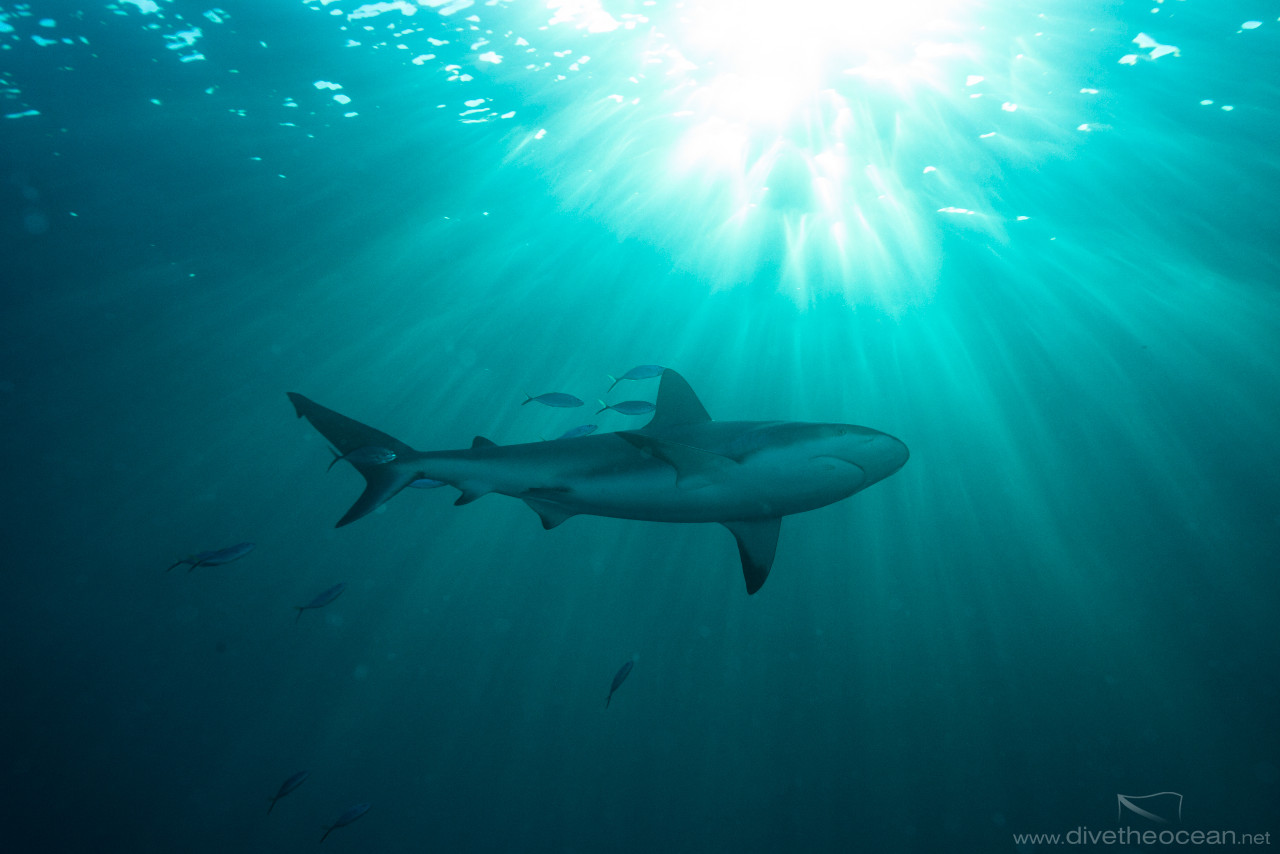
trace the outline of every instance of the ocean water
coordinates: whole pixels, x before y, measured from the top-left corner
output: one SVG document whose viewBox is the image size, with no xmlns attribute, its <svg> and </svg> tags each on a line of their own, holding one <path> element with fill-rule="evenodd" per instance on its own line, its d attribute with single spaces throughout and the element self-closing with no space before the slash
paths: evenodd
<svg viewBox="0 0 1280 854">
<path fill-rule="evenodd" d="M 1280 830 L 1278 614 L 1280 610 L 1280 218 L 1280 13 L 1274 3 L 1225 0 L 856 3 L 596 2 L 86 2 L 0 4 L 0 423 L 5 581 L 0 613 L 5 750 L 0 762 L 0 851 L 303 852 L 351 805 L 371 803 L 368 814 L 328 835 L 324 850 L 502 852 L 1020 852 L 1111 848 L 1100 833 L 1153 833 L 1147 848 L 1199 849 L 1212 832 L 1271 846 Z M 350 527 L 333 528 L 363 484 L 286 400 L 294 390 L 424 450 L 538 441 L 590 421 L 606 432 L 642 427 L 644 417 L 595 412 L 594 400 L 655 399 L 655 378 L 608 388 L 609 378 L 642 363 L 678 369 L 715 419 L 829 421 L 866 425 L 903 439 L 912 457 L 899 473 L 835 505 L 786 518 L 769 583 L 748 597 L 732 538 L 723 528 L 578 516 L 548 533 L 519 501 L 495 495 L 455 508 L 456 489 L 409 490 Z M 245 541 L 257 547 L 232 564 L 165 570 L 176 559 Z M 549 390 L 585 398 L 583 410 L 520 404 Z M 342 596 L 301 616 L 293 609 L 340 581 Z M 311 777 L 266 812 L 281 782 L 302 769 Z M 635 667 L 605 708 L 612 676 L 626 660 Z"/>
</svg>

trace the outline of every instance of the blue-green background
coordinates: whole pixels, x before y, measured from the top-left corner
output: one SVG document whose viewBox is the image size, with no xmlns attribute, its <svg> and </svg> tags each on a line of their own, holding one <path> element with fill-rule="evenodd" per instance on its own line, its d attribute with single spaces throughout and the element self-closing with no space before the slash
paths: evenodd
<svg viewBox="0 0 1280 854">
<path fill-rule="evenodd" d="M 1012 833 L 1117 828 L 1116 794 L 1182 793 L 1184 828 L 1280 832 L 1280 743 L 1277 738 L 1280 500 L 1279 24 L 1270 3 L 1138 3 L 1044 4 L 1050 23 L 1084 47 L 1044 52 L 1058 76 L 1088 78 L 1106 97 L 1109 129 L 960 162 L 957 200 L 917 204 L 916 234 L 933 261 L 875 273 L 886 299 L 858 297 L 866 282 L 789 293 L 785 257 L 767 252 L 718 279 L 731 247 L 701 240 L 686 224 L 721 215 L 710 206 L 632 218 L 625 200 L 572 198 L 573 175 L 609 163 L 611 181 L 683 191 L 648 158 L 611 159 L 627 119 L 546 161 L 511 156 L 518 140 L 541 125 L 566 135 L 594 83 L 544 93 L 514 73 L 482 90 L 517 117 L 463 125 L 460 84 L 392 49 L 344 48 L 343 20 L 301 3 L 224 3 L 225 23 L 200 19 L 205 6 L 176 0 L 149 17 L 136 8 L 37 2 L 0 37 L 6 113 L 40 112 L 0 122 L 0 435 L 5 569 L 0 611 L 0 691 L 6 747 L 0 761 L 0 849 L 7 851 L 303 851 L 351 803 L 372 802 L 369 814 L 324 843 L 346 851 L 1030 851 Z M 424 449 L 463 447 L 478 433 L 501 443 L 538 440 L 583 422 L 582 414 L 518 405 L 527 391 L 603 396 L 610 375 L 650 361 L 678 368 L 715 418 L 825 420 L 865 424 L 903 438 L 913 455 L 900 474 L 849 501 L 785 521 L 774 573 L 758 595 L 745 596 L 733 542 L 725 530 L 579 517 L 548 534 L 521 503 L 495 496 L 455 509 L 452 490 L 406 494 L 355 526 L 332 529 L 361 486 L 287 404 L 295 390 Z M 181 64 L 148 23 L 201 22 L 205 60 Z M 1152 21 L 1183 54 L 1127 67 L 1115 61 Z M 934 210 L 945 204 L 1030 215 L 1023 230 L 972 228 Z M 257 550 L 227 567 L 163 571 L 180 556 L 249 540 Z M 570 31 L 564 41 L 593 55 L 595 82 L 607 88 L 611 41 Z M 349 588 L 334 604 L 294 622 L 293 607 L 340 580 Z M 344 118 L 312 81 L 341 80 L 359 116 Z M 266 796 L 304 767 L 313 777 L 266 815 Z M 940 111 L 931 162 L 946 162 L 955 119 Z M 604 711 L 610 677 L 630 657 L 636 668 Z M 36 46 L 32 31 L 88 41 Z M 649 380 L 612 395 L 653 399 Z M 608 412 L 602 430 L 641 423 Z"/>
</svg>

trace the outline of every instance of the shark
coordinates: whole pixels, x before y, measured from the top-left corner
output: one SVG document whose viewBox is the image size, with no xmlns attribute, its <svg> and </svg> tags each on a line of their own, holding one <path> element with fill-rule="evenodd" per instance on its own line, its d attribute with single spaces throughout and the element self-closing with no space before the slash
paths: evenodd
<svg viewBox="0 0 1280 854">
<path fill-rule="evenodd" d="M 536 513 L 547 531 L 580 514 L 650 522 L 721 524 L 736 538 L 747 594 L 755 594 L 765 582 L 774 562 L 783 517 L 818 509 L 853 495 L 899 471 L 910 457 L 906 444 L 885 432 L 850 424 L 783 421 L 714 421 L 683 376 L 669 368 L 662 370 L 652 418 L 644 428 L 504 446 L 477 436 L 468 449 L 419 451 L 385 433 L 326 408 L 298 393 L 287 393 L 299 418 L 305 418 L 366 480 L 365 490 L 335 525 L 340 528 L 367 515 L 416 481 L 434 481 L 458 489 L 455 505 L 466 505 L 492 492 L 521 500 Z"/>
</svg>

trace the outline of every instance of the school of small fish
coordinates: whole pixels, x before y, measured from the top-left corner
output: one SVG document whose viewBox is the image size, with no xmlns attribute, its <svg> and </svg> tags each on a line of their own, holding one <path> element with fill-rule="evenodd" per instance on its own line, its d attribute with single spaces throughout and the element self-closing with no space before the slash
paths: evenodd
<svg viewBox="0 0 1280 854">
<path fill-rule="evenodd" d="M 243 542 L 225 548 L 195 553 L 172 563 L 165 572 L 186 563 L 189 572 L 197 568 L 224 566 L 240 559 L 255 549 L 255 543 Z M 396 453 L 391 449 L 374 446 L 363 446 L 342 454 L 330 447 L 333 458 L 327 469 L 344 460 L 355 466 L 383 465 L 396 459 Z M 293 606 L 297 613 L 295 624 L 299 621 L 304 611 L 323 608 L 338 598 L 347 588 L 346 582 L 339 582 L 317 594 L 305 604 Z M 549 392 L 533 396 L 527 395 L 521 406 L 532 402 L 555 408 L 575 408 L 583 405 L 581 398 L 562 392 Z M 371 803 L 363 802 L 347 808 L 326 827 L 319 841 L 323 843 L 332 831 L 350 825 L 370 811 Z M 601 408 L 596 414 L 611 411 L 624 415 L 638 415 L 654 412 L 655 403 L 633 399 L 609 405 L 600 399 Z M 279 800 L 292 793 L 311 777 L 311 770 L 301 770 L 282 781 L 274 796 L 268 796 L 268 815 Z M 620 382 L 642 380 L 660 376 L 665 368 L 657 365 L 640 365 L 617 377 L 610 375 L 609 392 Z M 634 665 L 634 659 L 628 659 L 613 676 L 606 702 L 607 709 L 614 694 L 630 674 Z M 557 440 L 574 438 L 589 435 L 598 429 L 597 424 L 582 424 L 565 431 Z M 423 478 L 408 484 L 412 488 L 429 489 L 445 486 L 444 482 Z"/>
<path fill-rule="evenodd" d="M 652 413 L 655 408 L 654 402 L 639 400 L 630 400 L 609 404 L 602 400 L 597 400 L 601 407 L 596 411 L 596 415 L 609 411 L 628 416 L 634 416 Z M 584 401 L 578 397 L 564 392 L 550 392 L 532 396 L 526 394 L 522 406 L 532 402 L 556 408 L 575 408 L 584 405 Z M 607 375 L 611 383 L 605 393 L 611 392 L 620 382 L 645 380 L 661 376 L 665 366 L 653 364 L 645 364 L 634 367 L 619 376 Z M 598 424 L 583 424 L 569 429 L 556 438 L 565 439 L 588 435 L 598 429 Z"/>
</svg>

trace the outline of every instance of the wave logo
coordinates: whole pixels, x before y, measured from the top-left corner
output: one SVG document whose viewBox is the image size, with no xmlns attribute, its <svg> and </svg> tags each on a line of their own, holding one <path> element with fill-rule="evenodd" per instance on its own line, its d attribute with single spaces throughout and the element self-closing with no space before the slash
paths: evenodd
<svg viewBox="0 0 1280 854">
<path fill-rule="evenodd" d="M 1182 794 L 1174 792 L 1160 792 L 1142 796 L 1117 794 L 1117 821 L 1121 820 L 1126 811 L 1157 823 L 1167 824 L 1174 820 L 1181 823 Z"/>
</svg>

